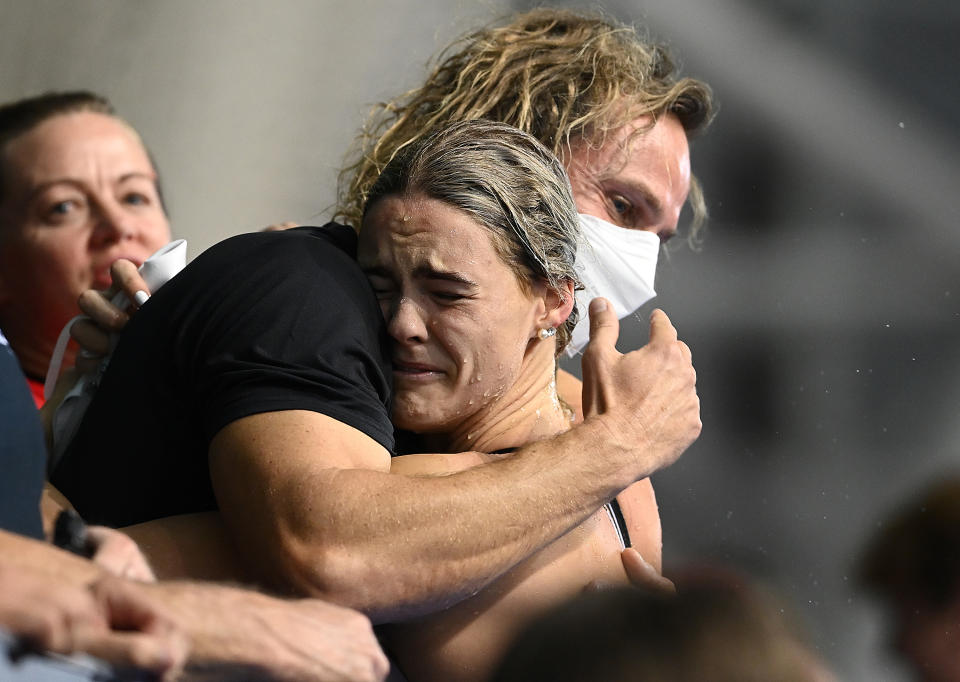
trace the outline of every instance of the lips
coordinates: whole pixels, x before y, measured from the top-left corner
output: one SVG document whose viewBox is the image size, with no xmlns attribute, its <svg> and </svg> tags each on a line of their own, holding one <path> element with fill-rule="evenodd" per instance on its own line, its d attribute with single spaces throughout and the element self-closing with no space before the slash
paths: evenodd
<svg viewBox="0 0 960 682">
<path fill-rule="evenodd" d="M 438 376 L 444 373 L 441 369 L 435 366 L 426 363 L 403 361 L 405 360 L 393 359 L 393 366 L 394 375 L 399 378 L 409 378 L 413 379 L 422 378 L 430 378 Z"/>
</svg>

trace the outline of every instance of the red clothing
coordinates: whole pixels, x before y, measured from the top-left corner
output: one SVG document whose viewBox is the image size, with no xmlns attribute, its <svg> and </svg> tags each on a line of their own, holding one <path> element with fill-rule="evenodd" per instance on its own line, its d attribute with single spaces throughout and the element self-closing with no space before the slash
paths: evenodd
<svg viewBox="0 0 960 682">
<path fill-rule="evenodd" d="M 39 409 L 45 404 L 44 391 L 44 381 L 27 377 L 26 379 L 37 408 Z"/>
</svg>

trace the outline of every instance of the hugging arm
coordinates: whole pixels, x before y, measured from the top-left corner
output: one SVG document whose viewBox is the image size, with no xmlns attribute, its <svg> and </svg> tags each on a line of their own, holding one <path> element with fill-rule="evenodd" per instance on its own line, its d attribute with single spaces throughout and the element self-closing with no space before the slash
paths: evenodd
<svg viewBox="0 0 960 682">
<path fill-rule="evenodd" d="M 239 419 L 222 428 L 211 443 L 209 454 L 211 475 L 224 523 L 243 555 L 271 583 L 363 610 L 377 621 L 397 620 L 435 611 L 475 593 L 522 560 L 578 524 L 626 487 L 674 461 L 699 433 L 699 408 L 690 356 L 664 313 L 657 311 L 651 319 L 651 342 L 640 350 L 622 356 L 614 349 L 619 325 L 612 309 L 592 310 L 594 340 L 584 357 L 586 423 L 555 439 L 529 445 L 509 458 L 448 475 L 410 476 L 392 473 L 388 453 L 361 433 L 320 413 L 301 411 L 264 413 Z M 118 276 L 134 281 L 132 271 Z"/>
<path fill-rule="evenodd" d="M 699 433 L 699 408 L 689 350 L 679 341 L 667 317 L 658 310 L 651 319 L 651 342 L 641 350 L 622 356 L 615 349 L 618 323 L 612 310 L 591 308 L 598 349 L 585 355 L 585 423 L 561 436 L 524 447 L 509 458 L 482 464 L 451 475 L 410 476 L 392 472 L 388 453 L 361 433 L 319 413 L 296 411 L 265 413 L 237 420 L 218 432 L 210 447 L 211 474 L 224 521 L 247 555 L 267 578 L 301 592 L 360 609 L 377 622 L 401 620 L 441 609 L 479 591 L 507 570 L 575 526 L 630 484 L 673 462 Z"/>
</svg>

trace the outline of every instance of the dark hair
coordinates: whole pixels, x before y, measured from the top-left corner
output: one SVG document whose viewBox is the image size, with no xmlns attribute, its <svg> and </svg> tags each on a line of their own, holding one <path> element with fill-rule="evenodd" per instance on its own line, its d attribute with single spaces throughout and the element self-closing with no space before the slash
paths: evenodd
<svg viewBox="0 0 960 682">
<path fill-rule="evenodd" d="M 106 97 L 89 91 L 79 90 L 64 92 L 49 92 L 0 105 L 0 160 L 7 144 L 14 139 L 28 132 L 47 120 L 56 116 L 81 112 L 90 112 L 110 116 L 122 121 L 117 115 L 113 106 Z M 156 186 L 162 209 L 166 212 L 160 180 L 158 175 Z M 0 199 L 2 199 L 4 190 L 3 164 L 0 162 Z M 150 152 L 144 144 L 148 157 L 156 172 L 156 165 Z"/>
<path fill-rule="evenodd" d="M 539 280 L 564 300 L 564 282 L 578 282 L 574 266 L 579 231 L 579 219 L 566 172 L 556 157 L 532 136 L 506 124 L 476 119 L 446 126 L 402 149 L 387 165 L 369 192 L 364 217 L 383 196 L 420 193 L 461 210 L 488 230 L 497 252 L 525 288 Z M 557 353 L 566 346 L 577 320 L 576 304 L 571 314 L 557 330 Z"/>
</svg>

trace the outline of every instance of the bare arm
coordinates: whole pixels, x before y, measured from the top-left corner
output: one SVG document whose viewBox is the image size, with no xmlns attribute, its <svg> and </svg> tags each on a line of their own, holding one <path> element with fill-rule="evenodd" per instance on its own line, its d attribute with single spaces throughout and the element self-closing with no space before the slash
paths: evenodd
<svg viewBox="0 0 960 682">
<path fill-rule="evenodd" d="M 699 433 L 699 407 L 689 353 L 662 311 L 652 317 L 651 344 L 623 357 L 614 348 L 618 327 L 612 311 L 602 310 L 594 321 L 596 350 L 585 355 L 587 420 L 581 426 L 554 439 L 526 446 L 511 457 L 444 476 L 410 476 L 391 472 L 388 454 L 364 435 L 321 414 L 299 411 L 268 413 L 244 418 L 225 427 L 212 441 L 210 453 L 211 474 L 224 520 L 248 557 L 270 581 L 367 612 L 375 622 L 399 620 L 441 609 L 477 592 L 513 566 L 575 526 L 630 484 L 673 462 Z"/>
<path fill-rule="evenodd" d="M 64 652 L 85 651 L 114 662 L 135 664 L 161 671 L 174 670 L 182 663 L 183 651 L 175 638 L 184 636 L 189 647 L 187 670 L 190 678 L 210 674 L 216 679 L 246 679 L 309 680 L 324 682 L 383 680 L 388 664 L 374 637 L 369 620 L 357 612 L 314 600 L 286 601 L 243 589 L 209 584 L 175 582 L 145 584 L 112 577 L 94 563 L 38 541 L 0 530 L 0 610 L 0 623 L 30 637 L 41 648 Z M 34 591 L 14 590 L 10 580 L 27 577 Z"/>
<path fill-rule="evenodd" d="M 247 590 L 219 585 L 171 582 L 139 586 L 143 597 L 154 607 L 162 610 L 186 635 L 191 647 L 186 670 L 188 679 L 237 680 L 259 679 L 322 682 L 371 682 L 383 680 L 388 671 L 388 663 L 377 642 L 369 620 L 357 612 L 313 599 L 283 600 Z"/>
</svg>

